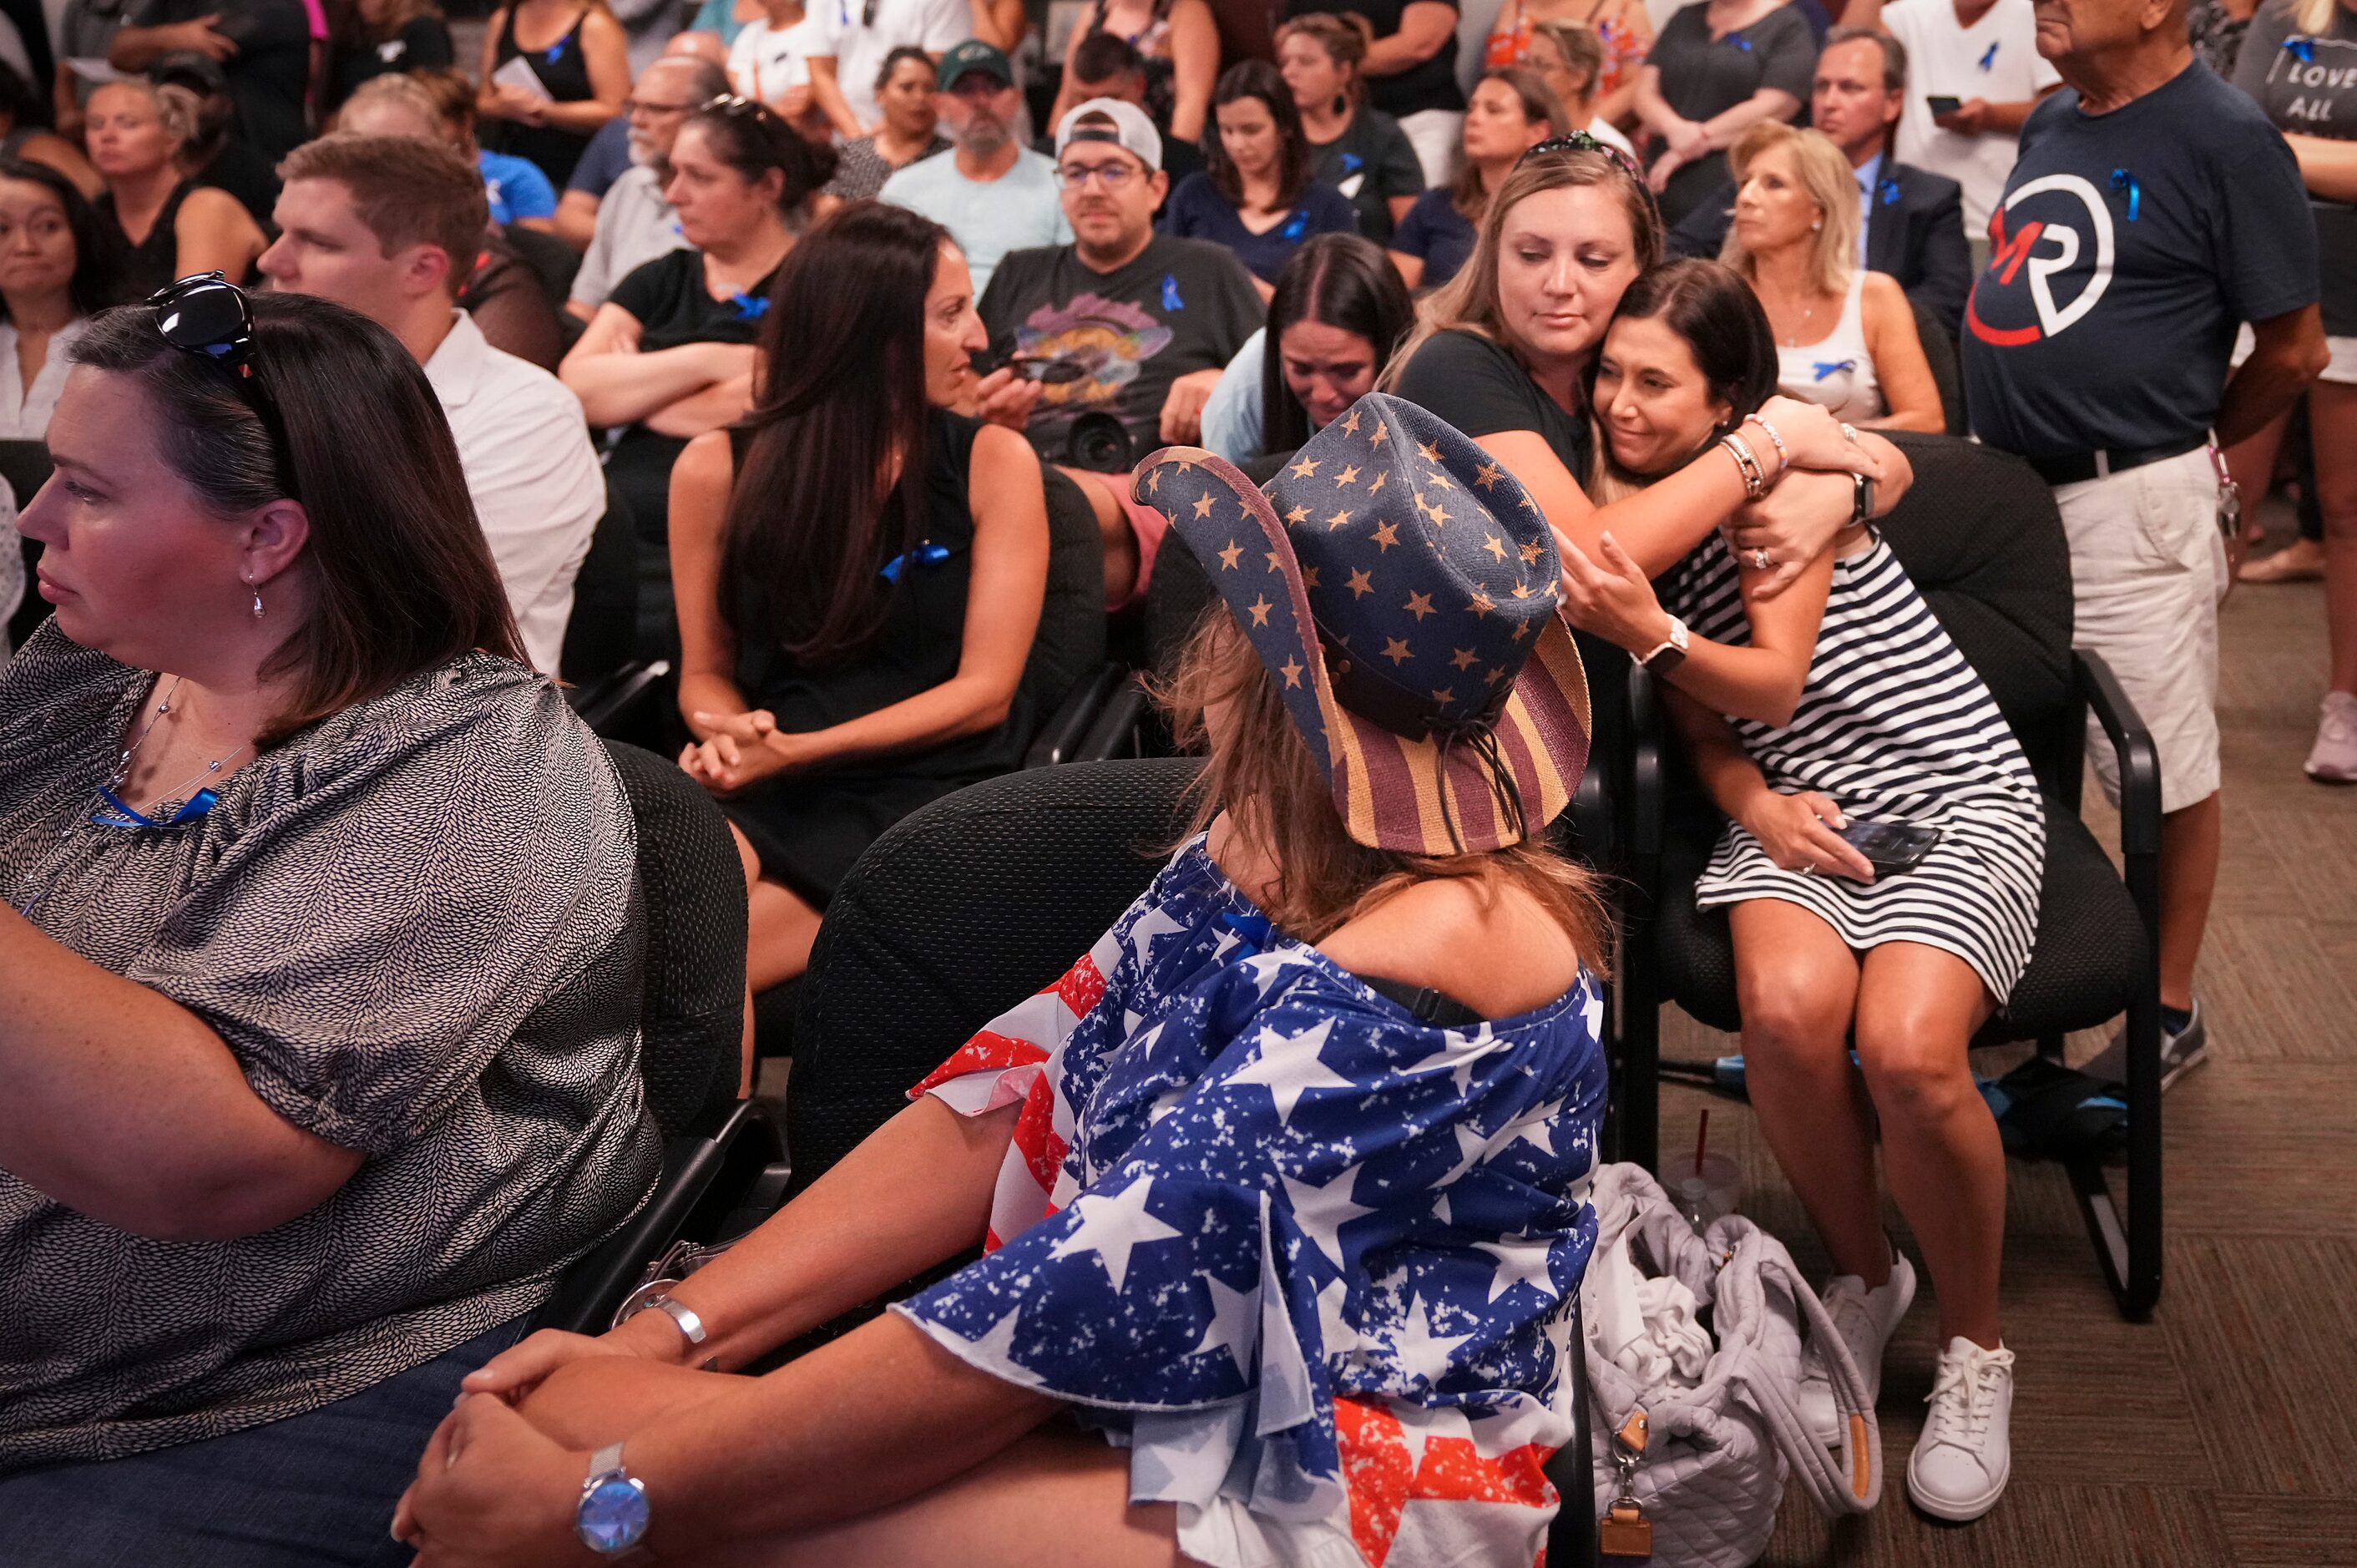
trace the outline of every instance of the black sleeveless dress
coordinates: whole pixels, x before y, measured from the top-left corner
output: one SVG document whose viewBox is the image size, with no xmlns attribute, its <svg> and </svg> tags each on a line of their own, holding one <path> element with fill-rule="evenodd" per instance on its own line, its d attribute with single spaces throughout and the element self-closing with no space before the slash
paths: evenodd
<svg viewBox="0 0 2357 1568">
<path fill-rule="evenodd" d="M 510 5 L 495 48 L 495 70 L 522 54 L 552 99 L 560 102 L 585 102 L 594 97 L 580 37 L 588 12 L 585 10 L 554 44 L 542 50 L 522 50 L 515 38 L 515 5 Z M 537 166 L 557 189 L 564 189 L 590 137 L 550 126 L 527 126 L 512 121 L 494 120 L 483 124 L 482 144 L 492 150 L 524 158 Z"/>
<path fill-rule="evenodd" d="M 178 263 L 177 216 L 195 181 L 184 178 L 171 192 L 143 242 L 133 243 L 119 220 L 113 190 L 103 191 L 93 205 L 92 246 L 105 298 L 109 304 L 139 303 L 175 280 Z"/>
<path fill-rule="evenodd" d="M 740 636 L 735 672 L 737 688 L 750 706 L 770 710 L 782 732 L 807 732 L 845 723 L 919 694 L 952 678 L 959 669 L 971 576 L 974 523 L 967 501 L 972 454 L 980 422 L 937 409 L 931 413 L 922 482 L 926 518 L 918 549 L 899 561 L 883 627 L 868 644 L 840 661 L 811 665 L 754 634 L 766 618 L 758 591 L 744 584 L 722 587 L 737 595 Z M 889 826 L 925 804 L 970 783 L 1017 769 L 1039 718 L 1019 689 L 1007 718 L 995 728 L 926 750 L 854 761 L 842 768 L 773 778 L 722 806 L 758 853 L 762 873 L 823 909 L 862 851 Z M 743 473 L 751 436 L 739 428 L 730 432 L 736 472 Z M 879 572 L 899 555 L 900 541 L 879 542 Z"/>
</svg>

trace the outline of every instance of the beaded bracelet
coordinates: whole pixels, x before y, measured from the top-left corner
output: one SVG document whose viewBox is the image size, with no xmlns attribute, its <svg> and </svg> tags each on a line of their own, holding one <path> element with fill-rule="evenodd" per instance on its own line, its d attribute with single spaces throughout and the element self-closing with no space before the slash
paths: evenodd
<svg viewBox="0 0 2357 1568">
<path fill-rule="evenodd" d="M 1767 487 L 1763 469 L 1749 445 L 1739 434 L 1731 432 L 1721 438 L 1720 445 L 1727 449 L 1738 463 L 1748 497 L 1750 500 L 1758 500 L 1765 495 Z"/>
<path fill-rule="evenodd" d="M 1777 454 L 1781 467 L 1790 465 L 1789 449 L 1776 428 L 1764 417 L 1756 413 L 1748 416 L 1743 423 L 1755 424 L 1765 433 Z"/>
</svg>

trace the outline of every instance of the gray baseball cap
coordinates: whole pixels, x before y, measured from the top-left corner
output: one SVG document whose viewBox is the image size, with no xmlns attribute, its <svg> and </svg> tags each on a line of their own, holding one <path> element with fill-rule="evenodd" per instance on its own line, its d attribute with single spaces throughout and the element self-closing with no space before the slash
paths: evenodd
<svg viewBox="0 0 2357 1568">
<path fill-rule="evenodd" d="M 1150 172 L 1162 168 L 1162 136 L 1146 113 L 1134 103 L 1106 96 L 1086 100 L 1071 110 L 1057 128 L 1055 148 L 1058 157 L 1074 141 L 1094 141 L 1115 144 L 1137 156 Z M 1102 116 L 1112 121 L 1112 127 L 1078 124 L 1091 116 Z"/>
</svg>

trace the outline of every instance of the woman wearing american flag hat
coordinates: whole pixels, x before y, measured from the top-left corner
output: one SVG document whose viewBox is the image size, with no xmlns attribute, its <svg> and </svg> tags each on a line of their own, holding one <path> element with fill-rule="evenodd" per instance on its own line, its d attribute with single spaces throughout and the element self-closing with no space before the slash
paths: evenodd
<svg viewBox="0 0 2357 1568">
<path fill-rule="evenodd" d="M 1560 563 L 1537 502 L 1477 446 L 1413 404 L 1372 393 L 1311 438 L 1264 492 L 1208 451 L 1173 447 L 1142 464 L 1135 486 L 1200 560 L 1220 594 L 1164 698 L 1178 730 L 1206 742 L 1199 824 L 1144 895 L 1064 976 L 995 1021 L 911 1091 L 912 1105 L 738 1246 L 600 1339 L 540 1333 L 484 1369 L 435 1438 L 394 1524 L 424 1565 L 592 1563 L 600 1555 L 736 1563 L 1361 1565 L 1537 1563 L 1556 1499 L 1541 1466 L 1573 1433 L 1570 1311 L 1596 1231 L 1587 1197 L 1606 1081 L 1598 1039 L 1605 925 L 1588 876 L 1544 842 L 1587 760 L 1587 681 L 1557 608 Z M 836 1340 L 757 1379 L 731 1372 L 979 1242 L 985 1256 Z"/>
</svg>

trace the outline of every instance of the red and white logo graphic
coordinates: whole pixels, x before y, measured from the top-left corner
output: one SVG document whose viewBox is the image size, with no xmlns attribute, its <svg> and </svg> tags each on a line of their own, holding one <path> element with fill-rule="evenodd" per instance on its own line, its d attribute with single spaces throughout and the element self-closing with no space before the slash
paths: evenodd
<svg viewBox="0 0 2357 1568">
<path fill-rule="evenodd" d="M 2054 174 L 2029 180 L 2009 194 L 1989 226 L 1995 249 L 1968 301 L 1967 326 L 1976 338 L 1996 347 L 2018 347 L 2059 335 L 2087 315 L 2107 290 L 2115 266 L 2115 237 L 2112 218 L 2102 194 L 2087 180 L 2076 175 Z M 2072 199 L 2083 209 L 2093 238 L 2092 267 L 2082 267 L 2088 245 L 2067 202 L 2052 199 L 2036 203 L 2037 217 L 2016 211 L 2035 198 L 2050 194 Z M 2062 303 L 2056 298 L 2057 280 L 2078 285 L 2074 295 Z M 2026 293 L 2035 320 L 2022 320 L 2021 295 Z M 1981 314 L 1985 300 L 2002 324 L 1993 324 Z M 2017 281 L 2026 281 L 2026 289 L 2016 289 Z M 2079 279 L 2067 275 L 2081 268 Z"/>
</svg>

